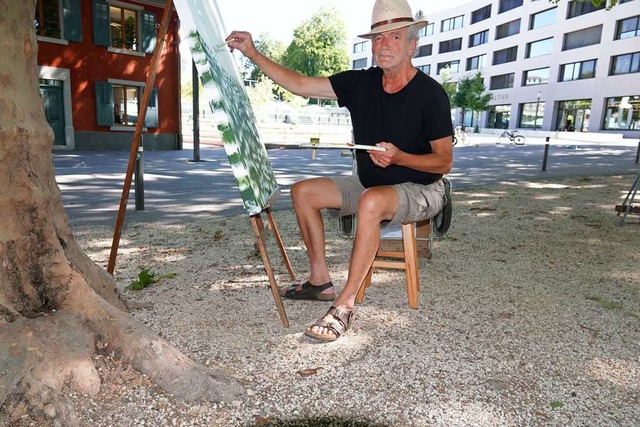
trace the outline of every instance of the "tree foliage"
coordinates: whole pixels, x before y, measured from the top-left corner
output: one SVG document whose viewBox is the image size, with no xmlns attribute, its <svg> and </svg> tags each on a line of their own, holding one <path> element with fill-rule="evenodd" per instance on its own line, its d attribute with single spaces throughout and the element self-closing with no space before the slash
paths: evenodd
<svg viewBox="0 0 640 427">
<path fill-rule="evenodd" d="M 455 94 L 457 89 L 457 85 L 455 82 L 451 82 L 451 73 L 450 68 L 447 66 L 442 69 L 440 73 L 441 79 L 441 85 L 445 91 L 449 99 L 451 105 L 453 105 L 453 97 Z"/>
<path fill-rule="evenodd" d="M 461 108 L 463 118 L 466 111 L 470 110 L 476 113 L 480 111 L 485 111 L 489 109 L 489 103 L 491 99 L 491 95 L 489 93 L 485 93 L 486 88 L 484 84 L 484 80 L 481 73 L 479 72 L 472 77 L 466 76 L 459 81 L 457 90 L 452 98 L 452 102 L 453 106 Z M 471 125 L 473 126 L 473 115 Z"/>
<path fill-rule="evenodd" d="M 349 62 L 346 31 L 344 22 L 335 8 L 326 8 L 322 7 L 308 20 L 303 22 L 294 29 L 294 39 L 286 50 L 282 64 L 307 76 L 327 77 L 336 73 L 349 69 Z"/>
<path fill-rule="evenodd" d="M 607 9 L 610 9 L 615 6 L 619 3 L 619 0 L 588 0 L 590 3 L 597 7 L 603 4 L 604 3 L 606 3 L 607 7 Z M 559 3 L 560 0 L 549 0 L 550 2 L 555 4 Z M 584 0 L 578 0 L 576 1 L 582 2 L 586 1 Z"/>
<path fill-rule="evenodd" d="M 284 43 L 274 39 L 267 33 L 263 33 L 256 39 L 255 44 L 258 50 L 268 57 L 272 59 L 276 62 L 281 63 L 286 49 Z M 249 74 L 249 79 L 251 80 L 258 81 L 266 77 L 260 68 L 254 66 L 251 63 L 251 70 Z"/>
</svg>

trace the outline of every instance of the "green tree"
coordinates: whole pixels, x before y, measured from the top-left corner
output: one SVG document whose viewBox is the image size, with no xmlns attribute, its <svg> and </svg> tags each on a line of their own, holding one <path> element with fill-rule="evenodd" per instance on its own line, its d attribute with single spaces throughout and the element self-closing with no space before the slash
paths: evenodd
<svg viewBox="0 0 640 427">
<path fill-rule="evenodd" d="M 274 39 L 267 33 L 261 33 L 255 41 L 255 44 L 258 50 L 268 57 L 279 63 L 282 61 L 286 48 L 284 43 Z M 243 60 L 248 62 L 248 77 L 250 80 L 259 81 L 266 76 L 264 74 L 259 68 L 255 66 L 243 56 Z"/>
<path fill-rule="evenodd" d="M 286 50 L 282 61 L 284 65 L 307 76 L 325 77 L 349 69 L 349 60 L 347 42 L 347 34 L 344 22 L 335 8 L 328 8 L 322 7 L 308 20 L 303 22 L 294 29 L 294 37 L 292 42 Z"/>
<path fill-rule="evenodd" d="M 451 81 L 451 71 L 448 65 L 440 71 L 441 81 L 441 85 L 445 91 L 447 95 L 452 106 L 453 106 L 453 97 L 456 92 L 457 88 L 457 83 Z"/>
<path fill-rule="evenodd" d="M 607 9 L 610 9 L 615 6 L 619 3 L 619 0 L 588 0 L 590 3 L 597 7 L 605 3 L 607 4 Z M 550 2 L 555 4 L 559 3 L 560 0 L 549 0 Z M 576 0 L 580 2 L 584 2 L 586 0 Z"/>
<path fill-rule="evenodd" d="M 491 95 L 489 93 L 485 93 L 486 88 L 484 84 L 484 80 L 481 73 L 479 72 L 472 77 L 466 76 L 459 81 L 458 88 L 452 99 L 452 105 L 461 109 L 463 118 L 467 110 L 473 111 L 471 125 L 474 126 L 474 116 L 481 111 L 486 111 L 489 107 L 489 103 L 491 99 Z"/>
</svg>

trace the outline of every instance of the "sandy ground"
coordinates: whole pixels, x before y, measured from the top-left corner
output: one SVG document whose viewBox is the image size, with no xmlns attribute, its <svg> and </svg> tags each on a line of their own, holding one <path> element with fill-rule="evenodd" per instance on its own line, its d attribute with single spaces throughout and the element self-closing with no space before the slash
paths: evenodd
<svg viewBox="0 0 640 427">
<path fill-rule="evenodd" d="M 101 393 L 93 398 L 72 394 L 82 426 L 251 426 L 255 425 L 410 426 L 640 426 L 640 216 L 629 216 L 622 227 L 613 207 L 625 197 L 635 176 L 626 176 L 572 178 L 553 182 L 520 182 L 484 188 L 454 191 L 454 215 L 449 237 L 436 243 L 431 261 L 421 260 L 420 309 L 409 309 L 402 272 L 377 270 L 364 302 L 358 307 L 352 329 L 336 343 L 318 344 L 302 336 L 304 328 L 328 309 L 328 303 L 284 301 L 291 327 L 281 326 L 246 216 L 178 223 L 129 223 L 123 233 L 115 276 L 127 299 L 143 305 L 131 314 L 202 364 L 226 370 L 246 384 L 246 399 L 225 403 L 184 402 L 167 395 L 129 367 L 103 356 L 99 361 L 104 382 Z M 306 258 L 292 211 L 276 211 L 274 215 L 298 277 L 306 281 Z M 338 236 L 336 220 L 327 220 L 328 258 L 337 286 L 345 282 L 351 241 Z M 86 251 L 100 265 L 106 267 L 113 230 L 87 227 L 74 230 Z M 144 267 L 157 275 L 174 275 L 138 292 L 124 290 Z M 282 286 L 290 282 L 274 244 L 269 245 L 270 257 Z"/>
</svg>

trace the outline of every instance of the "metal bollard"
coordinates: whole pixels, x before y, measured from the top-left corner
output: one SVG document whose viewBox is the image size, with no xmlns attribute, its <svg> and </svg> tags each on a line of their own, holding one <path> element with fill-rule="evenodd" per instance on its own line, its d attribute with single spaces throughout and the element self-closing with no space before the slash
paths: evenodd
<svg viewBox="0 0 640 427">
<path fill-rule="evenodd" d="M 635 163 L 638 164 L 640 159 L 640 140 L 639 138 L 637 152 L 636 154 Z"/>
<path fill-rule="evenodd" d="M 144 210 L 144 174 L 143 151 L 142 143 L 138 148 L 138 152 L 136 156 L 135 167 L 135 210 L 138 211 Z"/>
<path fill-rule="evenodd" d="M 547 165 L 548 155 L 549 149 L 549 145 L 550 137 L 546 137 L 545 142 L 544 156 L 543 157 L 542 171 L 546 171 Z"/>
<path fill-rule="evenodd" d="M 311 137 L 310 139 L 310 143 L 313 148 L 312 149 L 312 154 L 311 158 L 312 160 L 316 160 L 316 154 L 317 150 L 315 147 L 316 145 L 320 143 L 320 138 Z"/>
</svg>

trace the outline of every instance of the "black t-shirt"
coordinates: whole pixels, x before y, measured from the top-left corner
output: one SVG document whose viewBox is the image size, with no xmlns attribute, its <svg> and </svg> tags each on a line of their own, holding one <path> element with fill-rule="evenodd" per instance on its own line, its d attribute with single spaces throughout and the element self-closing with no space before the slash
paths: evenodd
<svg viewBox="0 0 640 427">
<path fill-rule="evenodd" d="M 404 152 L 415 154 L 431 153 L 431 141 L 452 135 L 452 125 L 448 97 L 440 84 L 419 70 L 409 83 L 397 93 L 389 94 L 383 90 L 382 81 L 383 71 L 376 66 L 365 70 L 350 70 L 329 77 L 340 106 L 346 106 L 351 114 L 355 143 L 360 144 L 374 145 L 379 142 L 390 142 Z M 441 178 L 442 174 L 428 173 L 397 165 L 381 168 L 375 166 L 366 151 L 356 151 L 356 157 L 359 179 L 365 188 L 380 185 L 391 185 L 404 182 L 412 182 L 422 184 L 429 184 Z"/>
</svg>

